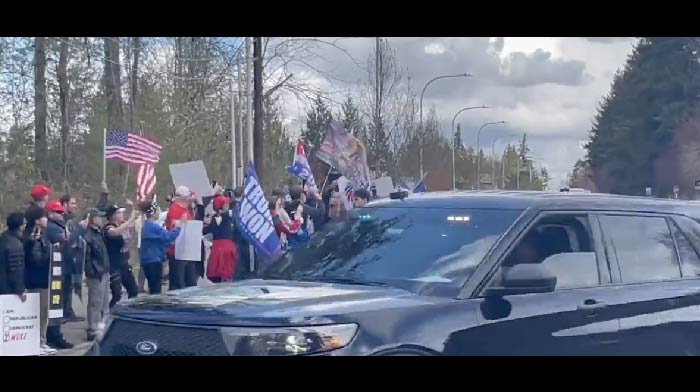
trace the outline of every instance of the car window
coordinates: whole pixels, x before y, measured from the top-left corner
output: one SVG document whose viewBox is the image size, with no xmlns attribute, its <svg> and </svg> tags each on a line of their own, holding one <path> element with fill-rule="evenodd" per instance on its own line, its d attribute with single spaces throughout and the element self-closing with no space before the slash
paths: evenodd
<svg viewBox="0 0 700 392">
<path fill-rule="evenodd" d="M 675 239 L 681 264 L 681 269 L 683 277 L 696 277 L 700 276 L 700 258 L 695 250 L 692 246 L 687 238 L 679 229 L 675 223 L 671 223 L 671 227 L 674 239 Z"/>
<path fill-rule="evenodd" d="M 557 214 L 557 215 L 542 217 L 532 226 L 528 230 L 515 245 L 502 264 L 491 285 L 500 285 L 500 277 L 506 269 L 518 264 L 529 263 L 540 263 L 557 276 L 557 283 L 554 290 L 596 286 L 600 282 L 597 259 L 592 239 L 588 218 L 584 215 Z M 564 253 L 566 257 L 552 257 Z"/>
<path fill-rule="evenodd" d="M 489 250 L 521 214 L 520 210 L 418 208 L 367 207 L 358 210 L 356 215 L 340 221 L 328 223 L 319 231 L 314 233 L 307 245 L 293 250 L 274 262 L 264 273 L 264 278 L 273 279 L 326 281 L 343 278 L 367 282 L 378 282 L 408 290 L 421 294 L 455 297 Z"/>
<path fill-rule="evenodd" d="M 675 250 L 675 246 L 667 220 L 663 217 L 639 216 L 625 216 L 605 215 L 600 217 L 601 224 L 605 241 L 610 247 L 616 258 L 622 282 L 628 283 L 637 282 L 658 281 L 681 278 L 681 270 Z"/>
</svg>

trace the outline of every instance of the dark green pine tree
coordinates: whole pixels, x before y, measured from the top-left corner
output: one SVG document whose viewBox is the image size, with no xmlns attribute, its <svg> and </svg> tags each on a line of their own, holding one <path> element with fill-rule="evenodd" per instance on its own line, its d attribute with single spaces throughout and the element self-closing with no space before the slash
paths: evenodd
<svg viewBox="0 0 700 392">
<path fill-rule="evenodd" d="M 305 138 L 307 146 L 312 150 L 315 150 L 319 148 L 323 140 L 327 126 L 332 118 L 331 110 L 320 96 L 317 96 L 313 103 L 313 106 L 307 113 L 306 129 L 302 131 L 301 136 Z M 310 153 L 307 150 L 307 155 Z"/>
<path fill-rule="evenodd" d="M 366 141 L 366 128 L 365 128 L 358 108 L 351 97 L 349 95 L 341 107 L 342 112 L 341 115 L 341 121 L 346 131 L 357 137 L 364 142 Z"/>
<path fill-rule="evenodd" d="M 465 149 L 464 144 L 462 139 L 460 123 L 459 125 L 458 123 L 455 132 L 453 136 L 453 144 L 455 147 L 455 155 L 460 156 L 465 153 Z"/>
<path fill-rule="evenodd" d="M 587 151 L 586 159 L 591 168 L 596 187 L 604 192 L 641 195 L 648 185 L 663 193 L 670 193 L 669 175 L 655 175 L 655 162 L 668 148 L 678 127 L 685 122 L 700 98 L 700 83 L 699 40 L 693 37 L 650 37 L 641 38 L 621 71 L 617 73 L 613 81 L 610 93 L 603 98 L 593 123 L 589 140 L 585 147 Z"/>
</svg>

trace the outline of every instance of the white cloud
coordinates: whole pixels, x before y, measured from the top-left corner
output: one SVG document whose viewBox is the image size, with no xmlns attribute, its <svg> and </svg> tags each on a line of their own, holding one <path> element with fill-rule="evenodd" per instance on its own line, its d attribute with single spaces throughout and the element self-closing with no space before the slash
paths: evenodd
<svg viewBox="0 0 700 392">
<path fill-rule="evenodd" d="M 431 107 L 436 107 L 443 133 L 449 132 L 453 115 L 462 107 L 486 104 L 493 109 L 471 111 L 461 114 L 458 121 L 462 126 L 465 143 L 475 143 L 475 131 L 483 122 L 503 120 L 508 121 L 507 126 L 482 133 L 482 143 L 489 148 L 495 137 L 506 134 L 527 132 L 533 154 L 540 157 L 552 176 L 552 186 L 556 188 L 584 152 L 579 145 L 586 138 L 599 101 L 608 91 L 616 70 L 622 67 L 636 40 L 632 38 L 590 37 L 586 38 L 526 37 L 477 37 L 471 38 L 401 37 L 388 39 L 397 56 L 400 65 L 410 75 L 414 89 L 419 93 L 425 83 L 437 75 L 454 74 L 468 72 L 476 76 L 466 79 L 442 80 L 432 84 L 425 93 L 424 113 Z M 321 51 L 326 61 L 317 61 L 319 67 L 326 65 L 325 70 L 350 83 L 336 81 L 332 83 L 334 89 L 356 94 L 367 79 L 366 66 L 368 57 L 373 53 L 375 39 L 357 38 L 337 41 L 348 53 L 329 47 Z M 298 113 L 298 124 L 303 123 L 303 106 L 293 101 L 290 113 Z M 332 84 L 309 73 L 308 77 L 320 86 L 328 87 Z M 332 99 L 339 102 L 344 99 L 343 94 L 335 94 Z"/>
</svg>

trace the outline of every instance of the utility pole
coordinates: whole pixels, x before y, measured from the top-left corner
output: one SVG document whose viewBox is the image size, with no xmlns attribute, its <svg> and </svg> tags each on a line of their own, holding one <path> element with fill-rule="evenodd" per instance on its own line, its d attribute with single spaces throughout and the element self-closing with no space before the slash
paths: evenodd
<svg viewBox="0 0 700 392">
<path fill-rule="evenodd" d="M 254 160 L 256 167 L 256 171 L 259 177 L 263 177 L 264 167 L 264 140 L 263 121 L 264 117 L 263 108 L 263 84 L 262 75 L 263 71 L 262 44 L 262 37 L 254 37 L 253 61 L 254 65 L 254 89 L 254 133 L 253 137 L 254 155 Z"/>
<path fill-rule="evenodd" d="M 253 137 L 253 115 L 252 111 L 253 95 L 253 89 L 251 73 L 252 63 L 252 43 L 250 37 L 246 37 L 245 40 L 246 67 L 245 68 L 246 110 L 246 123 L 248 143 L 248 162 L 254 162 Z M 254 273 L 255 270 L 255 258 L 254 249 L 251 243 L 249 246 L 249 270 Z"/>
<path fill-rule="evenodd" d="M 230 87 L 231 111 L 231 173 L 232 175 L 231 182 L 233 188 L 237 185 L 237 161 L 236 152 L 237 144 L 236 146 L 237 130 L 237 99 L 234 87 L 234 77 L 233 70 L 231 74 Z"/>
<path fill-rule="evenodd" d="M 375 136 L 375 140 L 378 135 L 380 131 L 381 121 L 381 106 L 380 102 L 381 98 L 381 89 L 380 85 L 381 81 L 381 47 L 380 49 L 381 42 L 381 38 L 376 36 L 375 45 L 375 120 L 375 130 L 374 128 Z M 376 156 L 378 166 L 377 171 L 378 177 L 381 173 L 380 157 Z"/>
<path fill-rule="evenodd" d="M 244 98 L 243 94 L 244 90 L 243 81 L 243 67 L 240 60 L 240 55 L 237 60 L 237 64 L 238 106 L 237 110 L 238 126 L 238 162 L 236 163 L 237 169 L 237 178 L 239 182 L 234 185 L 243 185 L 243 168 L 245 161 L 243 151 L 243 144 L 244 139 L 243 135 L 244 123 L 243 121 L 244 117 Z"/>
<path fill-rule="evenodd" d="M 250 37 L 245 37 L 245 50 L 246 57 L 245 78 L 246 108 L 246 122 L 248 146 L 248 162 L 252 162 L 254 158 L 253 141 L 253 111 L 252 106 L 253 98 L 252 100 L 253 90 L 251 73 L 252 63 L 252 43 Z"/>
</svg>

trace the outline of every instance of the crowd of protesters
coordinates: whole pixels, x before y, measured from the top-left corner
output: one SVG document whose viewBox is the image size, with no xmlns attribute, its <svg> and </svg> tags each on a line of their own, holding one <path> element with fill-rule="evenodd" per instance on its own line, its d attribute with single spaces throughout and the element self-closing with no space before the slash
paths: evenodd
<svg viewBox="0 0 700 392">
<path fill-rule="evenodd" d="M 165 281 L 170 291 L 195 286 L 201 277 L 215 283 L 243 279 L 250 276 L 250 246 L 235 224 L 238 204 L 243 196 L 244 187 L 226 190 L 215 184 L 212 197 L 204 200 L 191 192 L 186 186 L 178 186 L 167 199 L 170 206 L 163 212 L 155 200 L 139 201 L 137 205 L 127 200 L 125 205 L 131 209 L 127 217 L 126 208 L 108 201 L 109 194 L 105 183 L 96 207 L 87 209 L 79 216 L 77 199 L 67 194 L 57 199 L 50 199 L 53 191 L 45 185 L 37 184 L 30 191 L 31 200 L 26 211 L 10 213 L 6 218 L 6 230 L 0 237 L 0 295 L 13 294 L 25 302 L 27 293 L 38 293 L 40 300 L 40 354 L 47 355 L 73 346 L 61 334 L 61 323 L 86 321 L 87 340 L 94 340 L 105 328 L 104 321 L 111 308 L 121 300 L 124 288 L 128 298 L 136 297 L 147 282 L 148 294 L 160 294 Z M 332 180 L 321 192 L 312 187 L 292 186 L 288 190 L 274 189 L 268 201 L 275 229 L 285 248 L 290 250 L 307 243 L 310 235 L 328 222 L 347 215 L 336 180 Z M 183 226 L 190 220 L 203 220 L 203 235 L 211 238 L 211 250 L 207 257 L 203 243 L 201 261 L 176 260 L 174 244 Z M 62 269 L 63 319 L 49 319 L 49 294 L 52 245 L 60 248 Z M 87 285 L 87 320 L 77 316 L 73 308 L 73 292 L 82 297 L 83 284 Z M 137 235 L 137 226 L 140 231 L 140 241 L 137 246 L 140 269 L 138 282 L 133 272 L 130 250 Z M 368 191 L 362 189 L 354 192 L 354 206 L 361 207 L 372 197 Z M 206 213 L 205 205 L 211 205 L 213 213 Z"/>
</svg>

